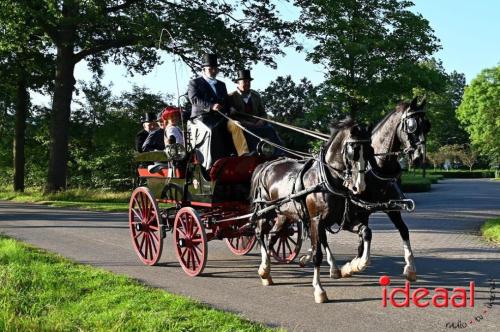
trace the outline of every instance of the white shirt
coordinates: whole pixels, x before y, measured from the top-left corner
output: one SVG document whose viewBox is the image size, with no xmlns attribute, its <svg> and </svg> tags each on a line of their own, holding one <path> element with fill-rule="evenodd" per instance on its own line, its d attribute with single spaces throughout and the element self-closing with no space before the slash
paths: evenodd
<svg viewBox="0 0 500 332">
<path fill-rule="evenodd" d="M 170 136 L 174 136 L 176 140 L 176 143 L 184 145 L 184 140 L 182 132 L 180 128 L 176 126 L 168 125 L 167 125 L 165 129 L 165 136 L 167 137 L 167 141 Z"/>
<path fill-rule="evenodd" d="M 202 75 L 204 79 L 208 82 L 215 94 L 217 95 L 216 87 L 215 86 L 217 82 L 217 80 L 209 77 L 205 75 Z"/>
</svg>

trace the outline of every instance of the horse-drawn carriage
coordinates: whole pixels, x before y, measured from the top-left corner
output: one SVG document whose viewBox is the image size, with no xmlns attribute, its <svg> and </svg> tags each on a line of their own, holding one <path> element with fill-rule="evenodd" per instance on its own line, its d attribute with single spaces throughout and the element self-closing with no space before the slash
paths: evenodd
<svg viewBox="0 0 500 332">
<path fill-rule="evenodd" d="M 137 173 L 140 185 L 132 193 L 129 209 L 129 226 L 134 248 L 140 259 L 147 265 L 156 265 L 160 259 L 166 237 L 169 232 L 173 233 L 173 243 L 175 252 L 181 266 L 188 275 L 195 276 L 203 271 L 207 258 L 208 242 L 214 240 L 224 240 L 231 251 L 237 255 L 245 255 L 253 248 L 256 242 L 254 227 L 248 216 L 250 209 L 250 180 L 255 169 L 259 164 L 273 159 L 271 150 L 260 145 L 256 154 L 249 156 L 228 156 L 220 157 L 207 165 L 206 146 L 214 143 L 211 136 L 200 138 L 200 131 L 205 135 L 204 128 L 197 127 L 188 120 L 187 147 L 177 144 L 167 146 L 166 150 L 138 154 L 135 159 L 138 164 Z M 273 256 L 279 263 L 288 263 L 294 260 L 300 250 L 302 239 L 302 223 L 295 223 L 274 236 L 274 247 L 270 248 Z"/>
<path fill-rule="evenodd" d="M 154 265 L 160 258 L 167 232 L 172 232 L 175 252 L 181 266 L 188 275 L 195 276 L 203 272 L 207 257 L 207 243 L 212 240 L 225 240 L 230 250 L 239 256 L 249 252 L 258 240 L 261 246 L 262 261 L 258 272 L 264 285 L 271 284 L 269 256 L 286 263 L 293 261 L 301 249 L 303 230 L 311 238 L 311 249 L 301 262 L 313 261 L 315 266 L 313 284 L 316 303 L 327 301 L 326 293 L 321 286 L 319 269 L 323 258 L 321 247 L 326 250 L 331 278 L 347 277 L 366 268 L 370 260 L 371 231 L 368 226 L 369 215 L 375 211 L 385 211 L 400 233 L 403 242 L 405 265 L 403 274 L 410 280 L 416 280 L 416 271 L 407 228 L 401 217 L 400 211 L 413 211 L 415 204 L 402 193 L 397 182 L 400 175 L 399 156 L 404 155 L 413 160 L 425 159 L 425 137 L 431 126 L 425 117 L 424 102 L 417 104 L 416 98 L 410 103 L 401 103 L 370 131 L 352 121 L 336 126 L 330 135 L 315 136 L 326 140 L 318 155 L 301 160 L 282 158 L 274 160 L 262 144 L 256 156 L 225 156 L 207 164 L 201 145 L 205 143 L 208 135 L 194 131 L 192 126 L 188 131 L 187 148 L 176 144 L 169 146 L 163 151 L 144 153 L 137 156 L 139 178 L 145 184 L 135 189 L 130 200 L 129 224 L 133 245 L 139 257 L 145 264 Z M 336 224 L 342 229 L 358 233 L 360 238 L 357 256 L 339 269 L 328 246 L 325 233 Z M 267 245 L 264 238 L 270 235 Z"/>
</svg>

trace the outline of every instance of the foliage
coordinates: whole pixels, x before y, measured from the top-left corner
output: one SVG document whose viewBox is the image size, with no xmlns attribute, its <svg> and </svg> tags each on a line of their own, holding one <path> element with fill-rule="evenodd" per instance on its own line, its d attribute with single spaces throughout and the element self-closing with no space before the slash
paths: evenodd
<svg viewBox="0 0 500 332">
<path fill-rule="evenodd" d="M 457 111 L 457 115 L 460 121 L 465 127 L 466 131 L 470 134 L 470 138 L 473 145 L 483 156 L 487 157 L 492 161 L 498 163 L 500 159 L 500 65 L 493 68 L 483 70 L 471 83 L 465 90 L 463 100 Z"/>
<path fill-rule="evenodd" d="M 307 52 L 307 58 L 314 63 L 322 64 L 325 68 L 326 90 L 325 96 L 333 106 L 334 112 L 345 112 L 356 118 L 373 121 L 381 116 L 388 104 L 399 100 L 403 96 L 410 97 L 414 87 L 418 86 L 430 88 L 436 79 L 435 69 L 425 66 L 425 61 L 429 60 L 429 56 L 439 48 L 438 41 L 427 21 L 419 14 L 415 14 L 408 9 L 413 5 L 410 1 L 378 0 L 354 1 L 350 0 L 296 0 L 295 3 L 302 9 L 300 17 L 300 31 L 317 42 L 313 50 Z"/>
<path fill-rule="evenodd" d="M 500 218 L 495 218 L 493 219 L 488 220 L 482 225 L 481 229 L 481 233 L 485 238 L 498 244 L 500 244 Z"/>
<path fill-rule="evenodd" d="M 439 165 L 440 165 L 445 162 L 445 156 L 438 151 L 439 152 L 427 152 L 426 157 L 427 155 L 427 158 L 432 164 L 435 170 Z"/>
<path fill-rule="evenodd" d="M 124 276 L 119 276 L 103 270 L 73 263 L 58 256 L 22 244 L 10 239 L 0 238 L 0 319 L 0 330 L 5 331 L 137 331 L 266 331 L 272 330 L 261 325 L 244 320 L 236 315 L 211 308 L 184 297 L 167 293 L 162 290 L 145 286 Z"/>
<path fill-rule="evenodd" d="M 319 130 L 325 130 L 333 116 L 321 104 L 321 97 L 317 88 L 312 85 L 312 83 L 305 78 L 301 79 L 298 84 L 294 82 L 290 75 L 283 77 L 279 77 L 274 80 L 269 85 L 262 93 L 262 99 L 267 112 L 274 120 L 304 128 L 309 128 Z M 305 140 L 303 134 L 297 133 L 287 129 L 283 129 L 276 127 L 286 146 L 301 151 L 306 151 L 311 147 L 308 140 Z"/>
</svg>

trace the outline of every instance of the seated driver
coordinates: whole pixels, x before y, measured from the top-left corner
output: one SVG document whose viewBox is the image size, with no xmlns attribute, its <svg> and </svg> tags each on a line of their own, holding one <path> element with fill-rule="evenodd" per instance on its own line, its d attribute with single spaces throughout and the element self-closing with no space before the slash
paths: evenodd
<svg viewBox="0 0 500 332">
<path fill-rule="evenodd" d="M 156 150 L 160 150 L 164 148 L 163 143 L 163 130 L 159 126 L 156 114 L 152 112 L 146 112 L 142 119 L 142 123 L 143 129 L 137 133 L 135 141 L 135 147 L 136 151 L 140 153 L 145 152 Z"/>
</svg>

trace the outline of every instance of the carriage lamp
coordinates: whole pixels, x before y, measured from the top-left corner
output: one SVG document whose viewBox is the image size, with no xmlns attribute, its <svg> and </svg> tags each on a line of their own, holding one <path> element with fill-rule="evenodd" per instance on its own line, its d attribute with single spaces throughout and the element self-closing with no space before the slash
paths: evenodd
<svg viewBox="0 0 500 332">
<path fill-rule="evenodd" d="M 173 143 L 175 144 L 170 144 L 166 146 L 164 151 L 168 160 L 172 160 L 177 161 L 183 160 L 186 156 L 186 151 L 185 147 L 181 144 L 177 143 Z"/>
<path fill-rule="evenodd" d="M 260 141 L 257 146 L 257 149 L 258 153 L 266 157 L 270 157 L 274 155 L 275 151 L 275 148 L 272 146 L 263 141 Z"/>
</svg>

